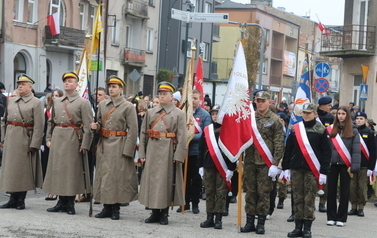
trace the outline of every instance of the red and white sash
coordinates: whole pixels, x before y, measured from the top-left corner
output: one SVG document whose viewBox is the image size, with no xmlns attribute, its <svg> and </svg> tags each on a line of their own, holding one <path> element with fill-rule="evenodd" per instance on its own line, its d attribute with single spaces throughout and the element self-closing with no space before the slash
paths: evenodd
<svg viewBox="0 0 377 238">
<path fill-rule="evenodd" d="M 316 178 L 319 179 L 320 171 L 320 164 L 318 159 L 308 139 L 307 134 L 305 130 L 304 124 L 301 120 L 301 122 L 297 123 L 294 125 L 294 129 L 296 137 L 296 139 L 299 145 L 299 147 L 310 169 Z"/>
<path fill-rule="evenodd" d="M 330 137 L 333 144 L 338 153 L 343 161 L 347 167 L 351 167 L 351 156 L 348 150 L 344 144 L 344 143 L 338 133 L 335 138 L 331 137 Z M 333 128 L 333 125 L 331 125 L 326 128 L 330 135 Z"/>
<path fill-rule="evenodd" d="M 370 159 L 370 156 L 369 151 L 365 143 L 363 138 L 362 138 L 360 134 L 359 133 L 360 139 L 360 144 L 361 150 L 363 154 L 369 162 Z"/>
<path fill-rule="evenodd" d="M 228 168 L 224 159 L 221 152 L 215 137 L 213 124 L 210 124 L 204 128 L 204 132 L 207 146 L 212 159 L 215 165 L 217 170 L 220 174 L 221 176 L 224 180 L 228 188 L 228 191 L 231 191 L 231 183 L 230 181 L 226 181 L 226 172 Z"/>
<path fill-rule="evenodd" d="M 195 134 L 202 133 L 203 131 L 195 117 L 193 117 L 193 121 L 195 130 Z"/>
<path fill-rule="evenodd" d="M 256 123 L 255 115 L 255 111 L 252 111 L 251 116 L 251 129 L 254 143 L 255 147 L 264 161 L 268 167 L 271 167 L 272 164 L 274 159 L 271 152 L 267 146 L 259 131 L 258 130 Z"/>
</svg>

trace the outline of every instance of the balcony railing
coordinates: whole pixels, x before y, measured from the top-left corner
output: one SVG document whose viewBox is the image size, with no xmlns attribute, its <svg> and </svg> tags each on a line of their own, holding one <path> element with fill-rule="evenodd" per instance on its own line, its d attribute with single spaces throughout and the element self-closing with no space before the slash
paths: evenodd
<svg viewBox="0 0 377 238">
<path fill-rule="evenodd" d="M 271 55 L 273 59 L 274 58 L 279 60 L 283 60 L 283 49 L 276 48 L 272 47 Z"/>
<path fill-rule="evenodd" d="M 327 29 L 329 33 L 325 34 L 322 34 L 321 49 L 320 54 L 324 56 L 337 57 L 348 57 L 367 56 L 371 56 L 375 54 L 376 35 L 375 37 L 376 30 L 376 26 L 358 25 L 346 25 L 344 26 L 332 27 Z"/>
<path fill-rule="evenodd" d="M 148 19 L 148 6 L 147 4 L 143 2 L 139 2 L 134 0 L 130 1 L 128 1 L 127 6 L 125 12 L 126 15 L 131 15 L 140 18 Z"/>
<path fill-rule="evenodd" d="M 85 31 L 83 30 L 60 26 L 60 34 L 58 35 L 52 36 L 50 30 L 49 26 L 45 26 L 45 44 L 50 44 L 63 45 L 77 47 L 84 47 L 85 45 Z"/>
<path fill-rule="evenodd" d="M 124 62 L 125 64 L 129 64 L 144 65 L 145 63 L 145 55 L 146 57 L 145 51 L 138 49 L 126 48 L 124 52 Z"/>
</svg>

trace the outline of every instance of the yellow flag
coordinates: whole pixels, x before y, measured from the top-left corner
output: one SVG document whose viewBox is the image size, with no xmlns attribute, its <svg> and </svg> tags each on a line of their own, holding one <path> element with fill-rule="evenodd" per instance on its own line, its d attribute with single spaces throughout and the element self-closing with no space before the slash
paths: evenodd
<svg viewBox="0 0 377 238">
<path fill-rule="evenodd" d="M 182 97 L 181 102 L 185 103 L 185 107 L 183 109 L 186 113 L 186 117 L 187 137 L 187 145 L 186 143 L 187 147 L 194 136 L 195 132 L 194 130 L 193 113 L 192 97 L 193 79 L 194 57 L 192 57 L 188 63 L 186 73 L 185 79 L 182 92 Z"/>
<path fill-rule="evenodd" d="M 102 11 L 102 6 L 103 5 L 99 4 L 97 10 L 96 17 L 95 15 L 95 20 L 93 25 L 92 38 L 91 48 L 90 52 L 90 56 L 96 51 L 99 46 L 100 42 L 100 34 L 103 30 L 102 25 L 102 19 L 101 15 Z M 91 57 L 88 59 L 91 60 Z"/>
</svg>

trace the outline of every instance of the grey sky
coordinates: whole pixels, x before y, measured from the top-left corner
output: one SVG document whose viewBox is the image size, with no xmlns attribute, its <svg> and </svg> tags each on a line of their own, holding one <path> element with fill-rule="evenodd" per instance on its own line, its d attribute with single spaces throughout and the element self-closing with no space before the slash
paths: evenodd
<svg viewBox="0 0 377 238">
<path fill-rule="evenodd" d="M 325 25 L 343 25 L 344 13 L 344 4 L 345 0 L 273 0 L 273 5 L 275 8 L 280 7 L 285 7 L 287 12 L 292 12 L 296 15 L 303 16 L 310 16 L 311 19 L 318 22 L 318 18 Z M 242 3 L 250 3 L 250 0 L 233 0 L 231 1 Z"/>
</svg>

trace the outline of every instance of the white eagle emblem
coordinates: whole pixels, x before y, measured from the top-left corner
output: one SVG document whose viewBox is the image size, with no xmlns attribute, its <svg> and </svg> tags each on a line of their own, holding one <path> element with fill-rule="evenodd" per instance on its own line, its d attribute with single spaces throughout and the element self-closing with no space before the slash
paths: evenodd
<svg viewBox="0 0 377 238">
<path fill-rule="evenodd" d="M 249 91 L 247 85 L 240 83 L 236 83 L 233 88 L 228 88 L 227 95 L 229 95 L 226 99 L 225 106 L 224 110 L 227 115 L 232 116 L 237 115 L 236 122 L 239 123 L 243 120 L 248 119 L 251 114 L 249 99 Z"/>
</svg>

